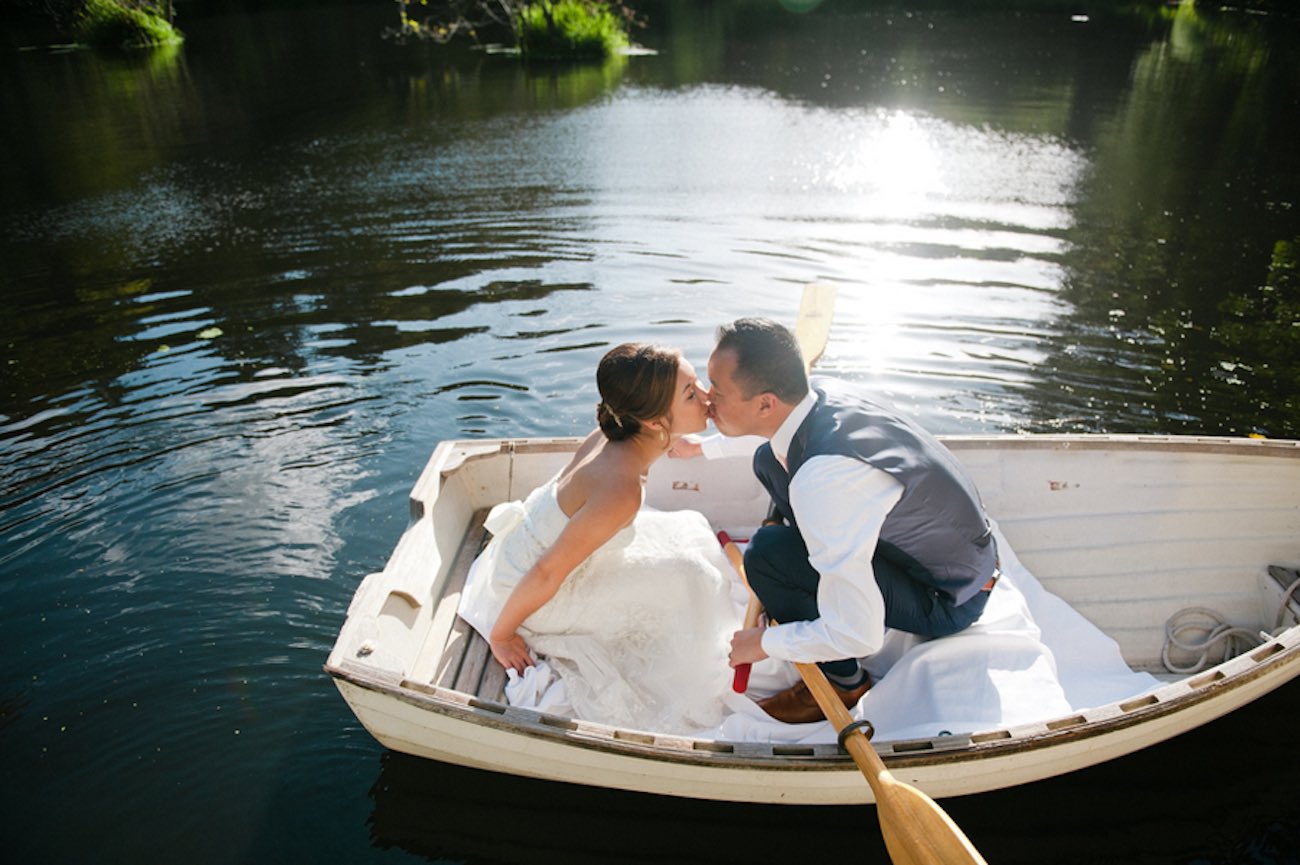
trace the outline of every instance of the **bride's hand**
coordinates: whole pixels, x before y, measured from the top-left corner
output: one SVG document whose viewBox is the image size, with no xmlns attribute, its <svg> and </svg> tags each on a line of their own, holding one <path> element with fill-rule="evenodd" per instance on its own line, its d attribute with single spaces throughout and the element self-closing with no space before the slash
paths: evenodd
<svg viewBox="0 0 1300 865">
<path fill-rule="evenodd" d="M 521 674 L 534 663 L 528 647 L 522 637 L 517 632 L 504 639 L 490 639 L 489 644 L 492 654 L 505 669 L 514 669 Z"/>
</svg>

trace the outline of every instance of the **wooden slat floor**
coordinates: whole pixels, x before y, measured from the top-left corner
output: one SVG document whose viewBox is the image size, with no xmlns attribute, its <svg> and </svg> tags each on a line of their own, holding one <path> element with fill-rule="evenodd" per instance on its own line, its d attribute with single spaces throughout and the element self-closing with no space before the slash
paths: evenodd
<svg viewBox="0 0 1300 865">
<path fill-rule="evenodd" d="M 491 655 L 487 642 L 465 621 L 456 615 L 447 634 L 431 634 L 431 640 L 441 641 L 441 652 L 434 648 L 439 658 L 431 685 L 454 690 L 493 702 L 504 703 L 505 671 Z M 464 539 L 453 561 L 443 593 L 437 602 L 440 612 L 444 605 L 458 606 L 470 566 L 490 538 L 483 525 L 488 511 L 483 509 L 474 514 Z"/>
</svg>

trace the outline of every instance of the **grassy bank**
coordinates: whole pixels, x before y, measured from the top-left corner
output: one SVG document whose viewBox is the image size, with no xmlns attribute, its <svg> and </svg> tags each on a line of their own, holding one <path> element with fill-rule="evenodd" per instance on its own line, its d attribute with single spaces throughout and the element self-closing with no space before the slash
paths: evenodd
<svg viewBox="0 0 1300 865">
<path fill-rule="evenodd" d="M 526 57 L 539 59 L 600 58 L 611 56 L 627 48 L 629 43 L 623 20 L 614 14 L 609 7 L 577 0 L 560 0 L 551 3 L 545 0 L 524 6 L 519 17 L 517 36 L 521 53 Z"/>
<path fill-rule="evenodd" d="M 85 0 L 83 7 L 74 19 L 73 35 L 79 42 L 96 47 L 113 48 L 128 48 L 172 44 L 183 40 L 181 33 L 155 8 L 125 0 Z"/>
</svg>

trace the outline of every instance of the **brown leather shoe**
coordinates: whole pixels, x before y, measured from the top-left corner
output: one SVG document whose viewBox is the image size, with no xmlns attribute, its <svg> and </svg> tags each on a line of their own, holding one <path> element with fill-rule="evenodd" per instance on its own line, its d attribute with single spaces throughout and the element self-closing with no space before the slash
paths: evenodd
<svg viewBox="0 0 1300 865">
<path fill-rule="evenodd" d="M 806 723 L 824 720 L 825 716 L 803 680 L 794 685 L 771 696 L 758 701 L 757 705 L 773 718 L 786 723 Z M 851 690 L 844 690 L 834 683 L 830 684 L 848 710 L 853 708 L 872 685 L 868 678 L 863 684 Z"/>
</svg>

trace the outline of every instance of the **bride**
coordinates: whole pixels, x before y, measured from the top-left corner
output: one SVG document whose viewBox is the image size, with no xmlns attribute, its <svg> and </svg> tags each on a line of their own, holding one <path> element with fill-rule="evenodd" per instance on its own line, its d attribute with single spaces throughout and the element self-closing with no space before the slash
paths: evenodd
<svg viewBox="0 0 1300 865">
<path fill-rule="evenodd" d="M 707 422 L 706 392 L 689 363 L 676 351 L 645 344 L 623 344 L 606 353 L 597 368 L 597 425 L 559 474 L 521 501 L 496 506 L 485 524 L 495 537 L 472 566 L 458 613 L 488 639 L 494 657 L 507 669 L 521 673 L 534 664 L 534 654 L 545 659 L 565 685 L 569 704 L 580 719 L 655 731 L 684 733 L 711 728 L 720 723 L 729 678 L 728 643 L 742 616 L 733 597 L 734 577 L 704 516 L 694 511 L 661 512 L 641 507 L 647 470 L 683 435 L 703 431 Z"/>
</svg>

